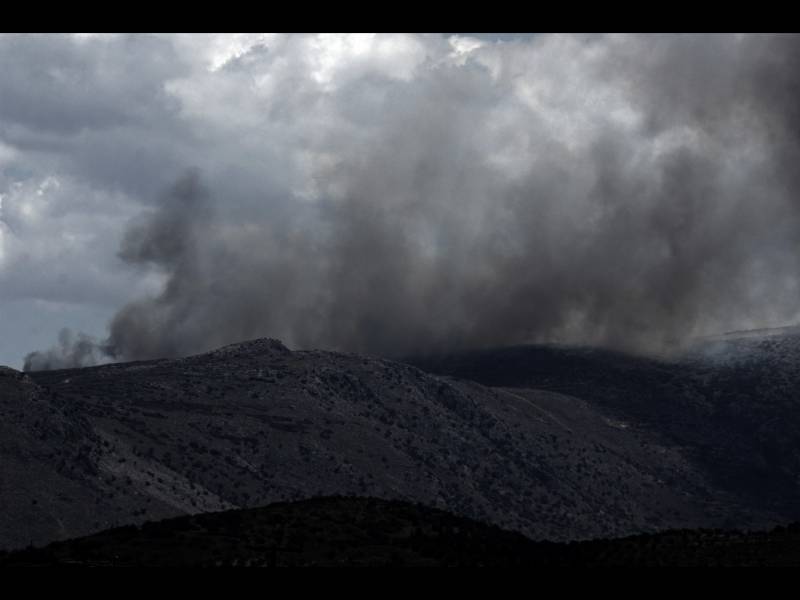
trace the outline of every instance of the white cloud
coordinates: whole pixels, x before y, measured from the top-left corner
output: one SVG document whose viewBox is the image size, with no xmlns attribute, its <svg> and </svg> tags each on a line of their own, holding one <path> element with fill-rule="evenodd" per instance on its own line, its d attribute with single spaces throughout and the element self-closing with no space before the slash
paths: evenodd
<svg viewBox="0 0 800 600">
<path fill-rule="evenodd" d="M 130 285 L 126 278 L 115 272 L 119 267 L 114 256 L 119 240 L 128 219 L 138 212 L 136 203 L 122 195 L 98 191 L 64 177 L 49 176 L 13 183 L 2 197 L 0 208 L 2 255 L 0 262 L 0 298 L 28 298 L 56 302 L 115 304 L 127 297 L 122 285 Z"/>
</svg>

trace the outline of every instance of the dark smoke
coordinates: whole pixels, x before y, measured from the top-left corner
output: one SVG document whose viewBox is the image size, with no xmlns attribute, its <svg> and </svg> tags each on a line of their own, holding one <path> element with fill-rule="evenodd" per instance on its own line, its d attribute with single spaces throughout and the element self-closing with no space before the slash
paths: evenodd
<svg viewBox="0 0 800 600">
<path fill-rule="evenodd" d="M 119 254 L 129 264 L 159 268 L 168 278 L 163 294 L 127 304 L 112 321 L 106 346 L 117 360 L 186 355 L 255 336 L 278 337 L 294 347 L 317 347 L 390 355 L 456 348 L 548 341 L 603 345 L 638 351 L 661 351 L 697 336 L 742 327 L 783 323 L 796 317 L 800 307 L 800 37 L 786 36 L 659 36 L 585 39 L 579 56 L 563 56 L 564 61 L 584 61 L 585 84 L 576 105 L 589 105 L 595 89 L 616 90 L 641 121 L 628 127 L 600 118 L 574 140 L 570 127 L 579 114 L 563 114 L 563 132 L 542 126 L 535 111 L 523 120 L 497 124 L 515 139 L 527 132 L 525 154 L 532 157 L 513 178 L 493 166 L 496 148 L 487 148 L 481 125 L 495 117 L 516 77 L 535 66 L 509 58 L 497 74 L 474 63 L 428 69 L 411 82 L 392 83 L 370 135 L 354 140 L 320 135 L 312 144 L 335 154 L 336 161 L 314 169 L 324 199 L 294 216 L 271 212 L 274 201 L 243 214 L 226 215 L 234 200 L 204 190 L 197 173 L 184 176 L 156 211 L 130 229 Z M 68 343 L 63 350 L 31 354 L 25 368 L 48 368 L 84 356 Z M 334 101 L 345 104 L 358 95 L 359 87 L 342 90 Z"/>
<path fill-rule="evenodd" d="M 110 349 L 93 338 L 80 333 L 76 335 L 67 328 L 63 328 L 59 335 L 59 345 L 47 351 L 38 351 L 30 353 L 25 357 L 24 371 L 48 370 L 90 366 L 94 365 L 100 362 L 108 362 L 112 357 Z"/>
</svg>

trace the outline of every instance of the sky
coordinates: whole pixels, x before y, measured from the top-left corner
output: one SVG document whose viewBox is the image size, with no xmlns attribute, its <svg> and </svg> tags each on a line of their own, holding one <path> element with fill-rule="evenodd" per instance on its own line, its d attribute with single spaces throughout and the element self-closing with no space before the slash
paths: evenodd
<svg viewBox="0 0 800 600">
<path fill-rule="evenodd" d="M 256 336 L 279 337 L 292 348 L 324 348 L 390 356 L 467 347 L 535 342 L 593 344 L 649 352 L 722 331 L 796 323 L 800 285 L 799 67 L 798 36 L 684 35 L 59 35 L 0 35 L 0 363 L 17 368 L 42 368 L 191 354 Z"/>
</svg>

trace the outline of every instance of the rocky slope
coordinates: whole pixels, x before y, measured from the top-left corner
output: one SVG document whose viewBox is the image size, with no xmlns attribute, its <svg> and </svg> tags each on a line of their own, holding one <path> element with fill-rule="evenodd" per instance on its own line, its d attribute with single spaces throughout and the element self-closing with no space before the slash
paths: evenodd
<svg viewBox="0 0 800 600">
<path fill-rule="evenodd" d="M 651 391 L 653 381 L 661 387 L 662 366 L 583 360 L 575 368 L 563 357 L 546 362 L 500 358 L 496 364 L 520 366 L 522 380 L 482 378 L 480 367 L 457 375 L 483 380 L 484 384 L 428 373 L 404 363 L 330 352 L 291 352 L 275 340 L 255 340 L 194 357 L 25 374 L 4 370 L 0 383 L 4 423 L 0 464 L 0 547 L 10 548 L 68 538 L 112 527 L 168 517 L 328 495 L 366 496 L 419 502 L 520 532 L 534 539 L 558 540 L 616 536 L 672 528 L 726 526 L 767 526 L 788 520 L 793 513 L 785 504 L 756 501 L 733 485 L 724 486 L 691 439 L 673 437 L 670 427 L 696 423 L 695 415 L 683 416 L 695 397 L 680 388 L 673 405 Z M 559 386 L 535 377 L 538 372 L 557 379 Z M 653 427 L 659 419 L 674 420 L 673 426 Z"/>
<path fill-rule="evenodd" d="M 792 330 L 761 336 L 747 332 L 700 342 L 691 351 L 670 360 L 647 359 L 603 350 L 545 346 L 518 347 L 430 357 L 413 360 L 418 366 L 443 375 L 468 378 L 488 386 L 546 390 L 583 399 L 599 411 L 621 422 L 633 423 L 650 439 L 658 439 L 668 447 L 680 449 L 680 454 L 699 468 L 715 488 L 736 496 L 755 511 L 770 511 L 796 520 L 800 515 L 800 334 Z M 753 514 L 752 525 L 760 519 Z"/>
</svg>

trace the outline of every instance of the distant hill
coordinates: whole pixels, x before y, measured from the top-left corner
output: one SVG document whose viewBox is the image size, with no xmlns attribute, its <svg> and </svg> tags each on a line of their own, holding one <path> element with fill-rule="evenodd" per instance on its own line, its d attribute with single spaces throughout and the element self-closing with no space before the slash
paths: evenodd
<svg viewBox="0 0 800 600">
<path fill-rule="evenodd" d="M 683 530 L 618 539 L 566 544 L 534 542 L 521 535 L 420 505 L 368 498 L 346 498 L 336 497 L 277 504 L 262 508 L 197 515 L 114 529 L 83 538 L 55 543 L 41 549 L 23 550 L 0 556 L 0 567 L 44 566 L 529 566 L 800 566 L 800 525 L 754 533 L 706 530 Z"/>
<path fill-rule="evenodd" d="M 676 449 L 705 475 L 715 488 L 740 498 L 755 510 L 767 510 L 800 519 L 800 337 L 793 328 L 783 328 L 779 334 L 774 330 L 731 333 L 723 338 L 705 340 L 681 356 L 665 361 L 597 349 L 550 346 L 524 346 L 409 359 L 413 364 L 432 373 L 471 380 L 490 387 L 545 390 L 583 400 L 599 412 L 620 422 L 632 424 L 650 439 L 659 439 L 664 446 Z"/>
<path fill-rule="evenodd" d="M 798 414 L 794 394 L 793 350 L 766 350 L 771 364 L 703 357 L 668 363 L 599 351 L 534 347 L 499 350 L 417 362 L 419 367 L 382 359 L 322 351 L 291 351 L 273 339 L 240 343 L 194 357 L 25 374 L 5 368 L 0 374 L 0 548 L 15 548 L 75 537 L 113 527 L 178 516 L 334 495 L 365 496 L 419 503 L 519 532 L 533 539 L 566 540 L 613 537 L 678 528 L 765 528 L 800 518 L 797 490 Z"/>
</svg>

